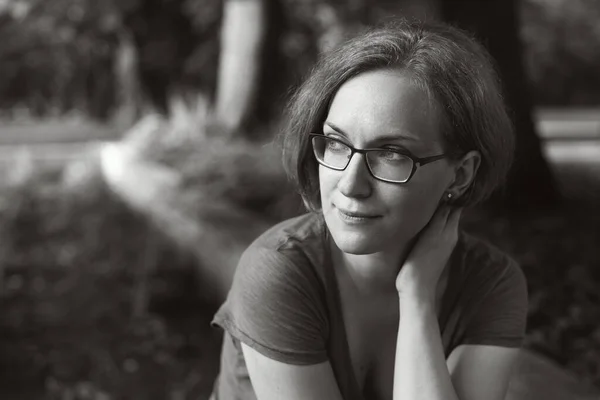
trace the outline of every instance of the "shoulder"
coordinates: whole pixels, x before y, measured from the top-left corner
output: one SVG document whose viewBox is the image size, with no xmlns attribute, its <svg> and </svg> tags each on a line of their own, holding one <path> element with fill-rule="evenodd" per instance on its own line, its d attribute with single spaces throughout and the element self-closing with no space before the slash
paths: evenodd
<svg viewBox="0 0 600 400">
<path fill-rule="evenodd" d="M 486 284 L 491 285 L 507 279 L 516 284 L 526 284 L 525 276 L 516 260 L 510 255 L 488 241 L 461 231 L 458 247 L 457 261 L 463 278 L 467 281 L 477 281 L 479 285 Z"/>
<path fill-rule="evenodd" d="M 328 330 L 328 322 L 325 289 L 310 255 L 318 250 L 318 223 L 313 215 L 305 215 L 278 224 L 256 239 L 242 255 L 235 272 L 233 282 L 225 302 L 219 309 L 213 320 L 213 324 L 220 326 L 229 332 L 233 337 L 272 359 L 293 364 L 309 364 L 326 360 L 325 340 Z"/>
<path fill-rule="evenodd" d="M 487 241 L 468 234 L 461 234 L 460 247 L 457 266 L 460 270 L 459 297 L 464 307 L 464 311 L 468 310 L 472 313 L 486 313 L 492 316 L 503 311 L 518 314 L 520 319 L 524 319 L 527 313 L 528 303 L 527 281 L 523 272 L 514 258 Z"/>
<path fill-rule="evenodd" d="M 267 309 L 272 309 L 277 307 L 310 308 L 319 314 L 325 300 L 325 281 L 322 276 L 323 238 L 320 232 L 322 228 L 322 218 L 317 214 L 306 214 L 279 223 L 257 238 L 246 250 L 240 258 L 226 302 L 233 309 L 245 309 L 251 304 Z"/>
<path fill-rule="evenodd" d="M 320 214 L 310 213 L 280 222 L 269 229 L 256 239 L 243 253 L 238 264 L 234 277 L 234 285 L 249 275 L 259 275 L 263 282 L 279 283 L 283 280 L 288 282 L 297 280 L 301 274 L 304 279 L 323 280 L 318 267 L 323 264 L 324 250 L 324 223 Z"/>
<path fill-rule="evenodd" d="M 251 244 L 250 249 L 261 247 L 283 252 L 297 247 L 301 248 L 314 243 L 311 242 L 320 240 L 325 228 L 324 221 L 322 215 L 318 213 L 307 213 L 302 215 L 282 221 L 270 228 L 261 235 Z"/>
<path fill-rule="evenodd" d="M 528 304 L 527 284 L 524 274 L 516 261 L 510 256 L 495 246 L 486 241 L 467 234 L 462 234 L 459 244 L 460 248 L 457 256 L 459 262 L 457 266 L 462 271 L 458 291 L 459 302 L 465 331 L 462 344 L 475 344 L 496 345 L 506 347 L 518 347 L 522 345 L 526 327 Z"/>
</svg>

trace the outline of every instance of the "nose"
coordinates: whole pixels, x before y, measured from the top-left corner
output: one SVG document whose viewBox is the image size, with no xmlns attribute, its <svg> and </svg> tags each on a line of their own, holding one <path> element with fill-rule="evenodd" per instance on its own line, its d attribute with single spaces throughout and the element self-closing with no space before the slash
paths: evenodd
<svg viewBox="0 0 600 400">
<path fill-rule="evenodd" d="M 362 198 L 367 197 L 371 194 L 372 186 L 371 177 L 363 154 L 355 153 L 352 157 L 348 165 L 345 170 L 340 172 L 342 174 L 338 182 L 337 186 L 341 193 L 347 197 L 357 197 Z"/>
</svg>

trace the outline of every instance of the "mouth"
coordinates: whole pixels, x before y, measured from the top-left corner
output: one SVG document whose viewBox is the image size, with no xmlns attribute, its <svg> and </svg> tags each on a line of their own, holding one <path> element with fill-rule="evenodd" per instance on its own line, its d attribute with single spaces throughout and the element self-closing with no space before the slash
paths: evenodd
<svg viewBox="0 0 600 400">
<path fill-rule="evenodd" d="M 335 207 L 338 211 L 341 218 L 347 221 L 356 222 L 362 222 L 374 220 L 381 217 L 378 215 L 356 211 L 352 211 L 339 208 Z"/>
</svg>

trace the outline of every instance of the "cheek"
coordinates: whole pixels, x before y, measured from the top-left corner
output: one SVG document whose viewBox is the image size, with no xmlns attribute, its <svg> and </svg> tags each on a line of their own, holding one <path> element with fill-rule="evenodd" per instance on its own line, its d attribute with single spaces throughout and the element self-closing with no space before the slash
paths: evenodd
<svg viewBox="0 0 600 400">
<path fill-rule="evenodd" d="M 392 190 L 389 191 L 386 196 L 392 203 L 394 198 L 399 203 L 400 207 L 409 212 L 426 209 L 436 208 L 443 195 L 445 186 L 444 181 L 438 173 L 438 176 L 421 176 L 420 179 L 414 179 L 409 182 L 408 185 L 391 188 L 389 189 L 395 189 L 396 193 L 392 193 Z"/>
<path fill-rule="evenodd" d="M 394 215 L 403 222 L 403 225 L 417 225 L 430 214 L 432 209 L 435 209 L 437 202 L 432 201 L 432 197 L 428 193 L 414 190 L 414 188 L 408 188 L 402 193 L 394 197 L 390 196 L 387 204 L 391 206 L 391 210 Z"/>
<path fill-rule="evenodd" d="M 449 170 L 439 165 L 431 165 L 431 164 L 421 169 L 420 179 L 415 181 L 417 191 L 424 202 L 438 204 L 442 198 L 447 187 L 450 182 Z"/>
<path fill-rule="evenodd" d="M 397 220 L 402 221 L 401 225 L 413 234 L 419 232 L 430 220 L 437 208 L 443 195 L 444 187 L 439 179 L 427 181 L 411 181 L 410 186 L 399 188 L 398 193 L 391 193 L 391 191 L 387 194 L 388 200 L 388 204 L 392 205 L 392 208 Z"/>
<path fill-rule="evenodd" d="M 331 193 L 335 187 L 338 179 L 336 175 L 336 171 L 333 171 L 323 166 L 319 165 L 318 173 L 320 193 L 322 199 L 328 197 Z"/>
</svg>

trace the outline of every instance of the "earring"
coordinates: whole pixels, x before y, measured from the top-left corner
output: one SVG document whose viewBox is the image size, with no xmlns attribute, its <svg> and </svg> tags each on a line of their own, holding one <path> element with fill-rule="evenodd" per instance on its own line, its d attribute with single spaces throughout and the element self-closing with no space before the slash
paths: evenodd
<svg viewBox="0 0 600 400">
<path fill-rule="evenodd" d="M 446 194 L 447 200 L 451 200 L 453 196 L 453 195 L 452 193 L 448 193 Z"/>
</svg>

